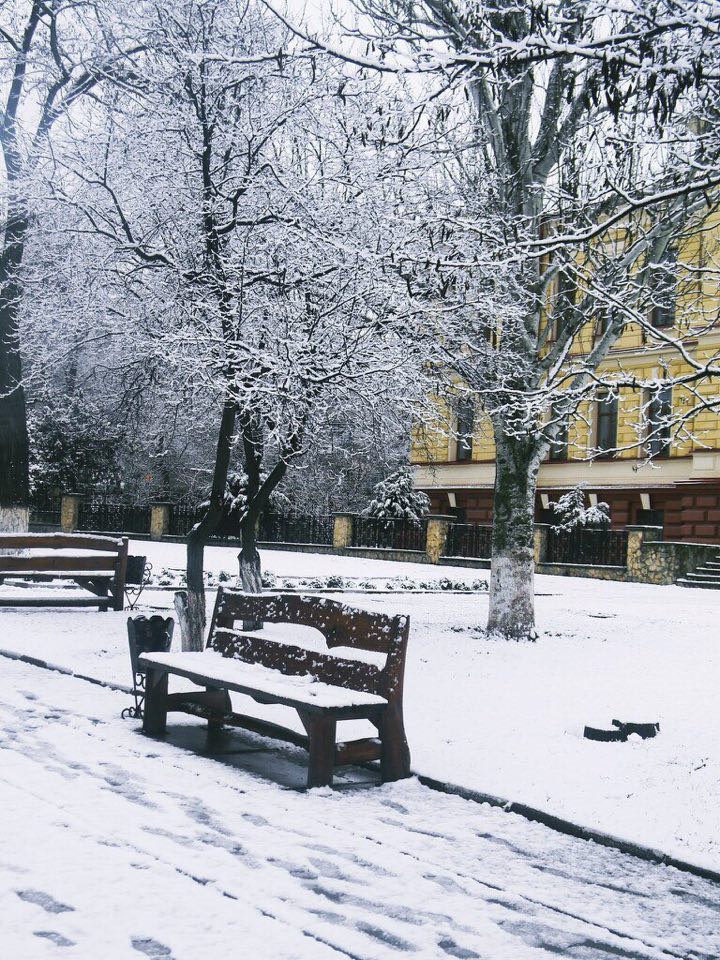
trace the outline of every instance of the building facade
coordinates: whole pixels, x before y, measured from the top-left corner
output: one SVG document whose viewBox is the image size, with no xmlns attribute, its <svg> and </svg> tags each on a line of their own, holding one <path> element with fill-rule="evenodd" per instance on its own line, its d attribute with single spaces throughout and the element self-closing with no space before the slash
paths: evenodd
<svg viewBox="0 0 720 960">
<path fill-rule="evenodd" d="M 714 215 L 710 224 L 684 244 L 672 263 L 674 279 L 672 298 L 648 312 L 647 326 L 629 323 L 599 371 L 609 381 L 620 371 L 625 382 L 635 374 L 638 381 L 675 381 L 672 386 L 656 389 L 625 387 L 599 392 L 594 399 L 581 404 L 540 467 L 536 511 L 538 522 L 553 520 L 550 504 L 566 492 L 582 484 L 589 504 L 607 502 L 614 529 L 633 524 L 662 525 L 665 539 L 701 543 L 720 543 L 720 406 L 720 381 L 712 379 L 689 384 L 677 380 L 693 371 L 682 355 L 716 363 L 720 357 L 720 271 L 707 268 L 717 257 L 720 218 Z M 438 400 L 444 427 L 419 425 L 414 430 L 411 453 L 417 487 L 430 495 L 433 512 L 455 515 L 461 522 L 491 524 L 495 467 L 491 425 L 472 401 Z M 574 358 L 589 352 L 607 321 L 604 316 L 590 316 L 573 347 Z"/>
</svg>

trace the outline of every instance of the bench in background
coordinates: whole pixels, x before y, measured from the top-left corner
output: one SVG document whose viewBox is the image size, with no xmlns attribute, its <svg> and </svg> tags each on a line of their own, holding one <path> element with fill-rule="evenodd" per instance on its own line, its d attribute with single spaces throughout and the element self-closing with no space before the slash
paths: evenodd
<svg viewBox="0 0 720 960">
<path fill-rule="evenodd" d="M 128 539 L 78 534 L 50 533 L 0 534 L 0 585 L 9 579 L 41 584 L 57 579 L 70 580 L 88 591 L 92 596 L 63 596 L 67 591 L 57 590 L 57 597 L 39 596 L 33 591 L 23 591 L 23 596 L 0 596 L 0 606 L 97 606 L 103 611 L 109 609 L 122 610 L 128 547 Z M 27 551 L 41 551 L 29 555 Z"/>
<path fill-rule="evenodd" d="M 168 711 L 181 711 L 207 719 L 211 731 L 227 724 L 302 746 L 309 751 L 308 788 L 332 784 L 335 765 L 380 760 L 383 781 L 396 780 L 410 775 L 410 756 L 404 729 L 402 701 L 409 618 L 405 616 L 392 617 L 354 609 L 332 600 L 294 595 L 258 596 L 219 588 L 205 653 L 144 654 L 140 659 L 147 672 L 143 731 L 156 737 L 165 734 Z M 243 633 L 242 621 L 296 624 L 315 628 L 323 635 L 328 648 L 321 652 L 260 635 Z M 246 694 L 259 703 L 284 705 L 296 709 L 306 735 L 282 726 L 232 711 L 229 692 Z M 338 743 L 336 732 L 338 720 L 367 719 L 377 728 L 378 736 Z M 207 691 L 188 694 L 167 692 L 169 674 L 187 678 Z"/>
</svg>

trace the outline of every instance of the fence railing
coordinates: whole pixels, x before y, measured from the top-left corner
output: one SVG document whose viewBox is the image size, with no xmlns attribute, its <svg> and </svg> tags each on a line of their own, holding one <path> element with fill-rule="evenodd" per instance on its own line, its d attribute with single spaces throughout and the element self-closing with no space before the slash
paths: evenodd
<svg viewBox="0 0 720 960">
<path fill-rule="evenodd" d="M 626 566 L 627 560 L 628 531 L 616 531 L 604 529 L 576 528 L 571 530 L 548 530 L 547 549 L 547 562 L 603 566 Z"/>
<path fill-rule="evenodd" d="M 39 497 L 33 497 L 29 510 L 29 520 L 31 524 L 46 526 L 59 526 L 61 521 L 61 497 L 59 494 L 55 496 Z"/>
<path fill-rule="evenodd" d="M 205 510 L 196 504 L 179 503 L 171 506 L 169 513 L 168 533 L 172 536 L 182 537 L 186 537 L 194 525 L 203 517 Z"/>
<path fill-rule="evenodd" d="M 410 550 L 425 551 L 426 545 L 426 521 L 414 521 L 402 519 L 396 519 L 390 520 L 357 516 L 353 519 L 351 546 L 356 547 L 370 547 L 400 550 Z"/>
<path fill-rule="evenodd" d="M 492 554 L 492 526 L 488 525 L 451 523 L 448 527 L 448 534 L 444 554 L 449 557 L 459 557 L 485 559 L 490 559 Z"/>
<path fill-rule="evenodd" d="M 258 540 L 270 543 L 312 544 L 331 545 L 333 541 L 334 520 L 332 516 L 293 514 L 271 514 L 261 517 Z"/>
<path fill-rule="evenodd" d="M 150 507 L 100 499 L 82 500 L 79 506 L 78 523 L 78 530 L 83 531 L 114 532 L 146 534 L 150 533 Z"/>
</svg>

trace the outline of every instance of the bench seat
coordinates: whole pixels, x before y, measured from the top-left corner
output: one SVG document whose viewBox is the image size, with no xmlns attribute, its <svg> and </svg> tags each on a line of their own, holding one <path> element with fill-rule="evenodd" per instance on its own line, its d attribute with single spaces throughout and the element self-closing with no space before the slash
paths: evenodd
<svg viewBox="0 0 720 960">
<path fill-rule="evenodd" d="M 212 686 L 248 695 L 260 703 L 276 703 L 302 709 L 331 709 L 339 717 L 345 712 L 354 712 L 356 707 L 387 706 L 387 698 L 377 695 L 321 682 L 310 675 L 287 675 L 278 670 L 225 657 L 209 649 L 201 652 L 143 654 L 140 658 L 141 666 L 184 677 L 202 686 Z"/>
</svg>

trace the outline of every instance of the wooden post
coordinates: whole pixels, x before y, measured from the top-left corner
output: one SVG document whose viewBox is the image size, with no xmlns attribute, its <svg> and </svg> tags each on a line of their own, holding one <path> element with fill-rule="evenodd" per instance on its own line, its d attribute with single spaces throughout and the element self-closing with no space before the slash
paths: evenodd
<svg viewBox="0 0 720 960">
<path fill-rule="evenodd" d="M 151 504 L 150 531 L 150 538 L 155 541 L 160 540 L 169 533 L 170 525 L 170 514 L 171 504 L 167 502 L 158 502 Z"/>
<path fill-rule="evenodd" d="M 547 558 L 548 535 L 550 528 L 550 524 L 540 523 L 535 523 L 534 528 L 534 561 L 536 565 L 546 562 Z"/>
<path fill-rule="evenodd" d="M 352 541 L 354 514 L 348 513 L 336 513 L 334 516 L 333 541 L 333 547 L 336 549 L 344 549 L 352 545 Z"/>
<path fill-rule="evenodd" d="M 426 517 L 427 522 L 426 533 L 426 553 L 431 563 L 437 563 L 444 553 L 449 531 L 449 525 L 455 518 L 451 516 L 441 515 L 430 515 Z"/>
<path fill-rule="evenodd" d="M 62 532 L 71 533 L 77 531 L 79 520 L 79 511 L 82 495 L 77 493 L 62 494 L 61 503 L 61 520 L 60 524 Z"/>
</svg>

